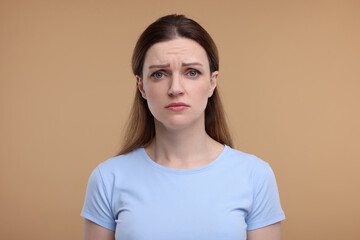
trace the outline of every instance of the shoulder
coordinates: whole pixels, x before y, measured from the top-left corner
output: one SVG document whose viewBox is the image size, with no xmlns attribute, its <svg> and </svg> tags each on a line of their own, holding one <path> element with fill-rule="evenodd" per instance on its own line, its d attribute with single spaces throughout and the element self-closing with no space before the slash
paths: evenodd
<svg viewBox="0 0 360 240">
<path fill-rule="evenodd" d="M 234 149 L 228 146 L 226 146 L 227 150 L 226 152 L 226 156 L 227 160 L 233 164 L 238 165 L 239 165 L 248 169 L 248 170 L 252 169 L 257 170 L 262 170 L 266 169 L 270 167 L 268 163 L 255 155 L 243 152 L 239 150 Z"/>
<path fill-rule="evenodd" d="M 240 181 L 245 182 L 251 186 L 255 187 L 256 186 L 272 177 L 273 173 L 271 168 L 269 164 L 265 161 L 255 155 L 247 153 L 228 147 L 227 146 L 227 150 L 224 155 L 225 159 L 224 164 L 227 174 L 230 174 Z"/>
<path fill-rule="evenodd" d="M 104 181 L 110 181 L 116 178 L 126 177 L 130 174 L 132 174 L 143 165 L 144 161 L 143 160 L 144 157 L 142 148 L 138 148 L 133 151 L 126 154 L 121 155 L 110 158 L 99 164 L 94 171 L 98 171 Z"/>
<path fill-rule="evenodd" d="M 142 152 L 142 148 L 137 148 L 139 149 L 136 149 L 131 152 L 113 157 L 106 160 L 99 164 L 98 167 L 102 169 L 100 170 L 108 171 L 116 169 L 120 167 L 122 168 L 125 167 L 129 167 L 137 163 L 139 159 L 143 158 Z"/>
</svg>

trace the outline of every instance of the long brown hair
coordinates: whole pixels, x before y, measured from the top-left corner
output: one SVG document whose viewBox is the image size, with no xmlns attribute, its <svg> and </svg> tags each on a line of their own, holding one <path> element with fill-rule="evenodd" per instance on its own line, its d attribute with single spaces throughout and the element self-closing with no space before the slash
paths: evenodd
<svg viewBox="0 0 360 240">
<path fill-rule="evenodd" d="M 219 69 L 219 61 L 218 52 L 215 43 L 205 29 L 200 26 L 197 22 L 182 15 L 173 14 L 162 17 L 150 25 L 142 34 L 137 41 L 132 58 L 132 70 L 135 75 L 142 77 L 143 72 L 143 67 L 145 56 L 149 48 L 156 43 L 167 41 L 178 38 L 186 38 L 194 40 L 204 48 L 207 54 L 211 73 Z M 123 145 L 119 153 L 120 154 L 128 153 L 142 146 L 146 146 L 155 137 L 155 129 L 154 118 L 149 109 L 146 101 L 137 89 L 129 118 L 127 124 Z M 227 125 L 223 107 L 216 87 L 213 94 L 208 100 L 207 106 L 205 110 L 205 130 L 209 136 L 220 143 L 233 147 L 233 143 Z"/>
</svg>

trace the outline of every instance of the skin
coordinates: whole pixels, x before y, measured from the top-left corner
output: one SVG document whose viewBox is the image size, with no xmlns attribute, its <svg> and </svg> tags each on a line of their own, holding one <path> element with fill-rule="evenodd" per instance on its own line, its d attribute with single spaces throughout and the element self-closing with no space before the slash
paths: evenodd
<svg viewBox="0 0 360 240">
<path fill-rule="evenodd" d="M 281 240 L 281 222 L 277 222 L 277 223 L 261 228 L 250 231 L 247 232 L 247 240 Z"/>
<path fill-rule="evenodd" d="M 223 146 L 208 136 L 205 131 L 205 110 L 209 96 L 211 97 L 215 88 L 218 75 L 217 71 L 210 73 L 209 63 L 206 52 L 199 44 L 192 40 L 180 38 L 165 42 L 154 44 L 148 51 L 145 58 L 142 77 L 137 76 L 138 88 L 142 95 L 147 101 L 149 108 L 155 119 L 156 136 L 149 146 L 145 148 L 151 159 L 160 164 L 172 168 L 184 169 L 191 168 L 200 167 L 207 164 L 212 161 L 221 153 Z M 166 108 L 166 106 L 175 102 L 183 102 L 189 106 L 186 110 L 174 112 Z"/>
<path fill-rule="evenodd" d="M 206 52 L 198 43 L 189 39 L 180 38 L 164 42 L 157 43 L 150 47 L 145 57 L 143 71 L 143 76 L 136 76 L 139 91 L 147 101 L 149 108 L 155 120 L 156 137 L 145 149 L 150 158 L 159 164 L 170 168 L 181 169 L 197 168 L 208 164 L 217 158 L 225 147 L 208 136 L 205 130 L 205 115 L 204 111 L 209 97 L 211 97 L 216 86 L 218 72 L 210 72 L 209 64 Z M 280 222 L 269 226 L 247 232 L 249 240 L 281 240 L 281 227 Z M 91 240 L 99 239 L 106 240 L 114 239 L 114 232 L 104 228 L 86 219 L 84 225 L 84 240 Z M 185 103 L 187 107 L 179 111 L 170 110 L 167 106 L 175 102 Z"/>
<path fill-rule="evenodd" d="M 84 220 L 83 235 L 83 239 L 86 240 L 113 240 L 115 239 L 115 235 L 114 231 L 104 228 L 97 224 L 93 222 L 86 219 Z"/>
</svg>

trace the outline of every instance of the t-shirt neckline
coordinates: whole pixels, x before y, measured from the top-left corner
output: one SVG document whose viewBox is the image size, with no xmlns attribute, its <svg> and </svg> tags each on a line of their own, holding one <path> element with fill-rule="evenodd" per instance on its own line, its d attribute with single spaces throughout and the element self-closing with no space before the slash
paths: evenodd
<svg viewBox="0 0 360 240">
<path fill-rule="evenodd" d="M 159 170 L 170 173 L 177 174 L 193 174 L 202 172 L 218 164 L 221 160 L 224 157 L 225 153 L 229 151 L 230 147 L 226 145 L 224 145 L 224 147 L 220 154 L 219 153 L 218 157 L 208 164 L 204 166 L 198 168 L 184 169 L 177 169 L 166 167 L 157 163 L 150 158 L 143 147 L 140 148 L 141 153 L 143 156 L 146 162 L 147 162 L 152 166 Z"/>
</svg>

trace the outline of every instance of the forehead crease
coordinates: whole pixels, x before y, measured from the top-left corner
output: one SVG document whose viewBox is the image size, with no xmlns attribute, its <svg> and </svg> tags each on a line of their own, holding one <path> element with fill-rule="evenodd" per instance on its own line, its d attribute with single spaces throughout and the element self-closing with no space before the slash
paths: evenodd
<svg viewBox="0 0 360 240">
<path fill-rule="evenodd" d="M 186 40 L 182 40 L 178 41 L 173 39 L 172 41 L 168 42 L 154 44 L 153 46 L 149 48 L 147 55 L 146 53 L 145 61 L 147 66 L 154 65 L 164 65 L 169 64 L 172 66 L 184 66 L 188 63 L 208 61 L 206 52 L 201 46 L 190 41 Z"/>
<path fill-rule="evenodd" d="M 150 58 L 149 59 L 149 65 L 168 65 L 172 66 L 179 65 L 184 65 L 184 63 L 190 62 L 191 59 L 193 59 L 192 57 L 187 55 L 169 54 L 156 54 L 156 56 L 154 55 Z"/>
</svg>

